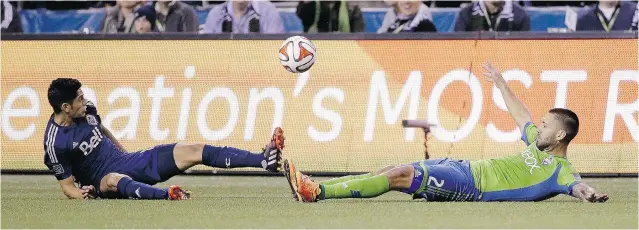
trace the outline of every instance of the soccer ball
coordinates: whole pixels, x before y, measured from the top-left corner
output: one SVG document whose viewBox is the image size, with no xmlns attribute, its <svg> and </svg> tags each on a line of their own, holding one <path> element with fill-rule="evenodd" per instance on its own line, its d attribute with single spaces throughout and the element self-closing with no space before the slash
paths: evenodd
<svg viewBox="0 0 639 230">
<path fill-rule="evenodd" d="M 279 58 L 281 63 L 284 68 L 293 73 L 302 73 L 308 71 L 316 61 L 316 50 L 314 45 L 309 39 L 302 36 L 294 36 L 285 40 L 281 46 L 279 50 Z"/>
</svg>

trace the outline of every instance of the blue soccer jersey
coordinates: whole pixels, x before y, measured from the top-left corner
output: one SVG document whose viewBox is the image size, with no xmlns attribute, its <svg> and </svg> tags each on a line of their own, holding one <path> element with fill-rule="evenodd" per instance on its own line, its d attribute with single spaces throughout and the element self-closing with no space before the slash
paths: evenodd
<svg viewBox="0 0 639 230">
<path fill-rule="evenodd" d="M 45 132 L 44 141 L 44 162 L 47 167 L 54 172 L 57 179 L 62 180 L 74 175 L 76 181 L 83 185 L 98 185 L 102 177 L 111 170 L 110 166 L 119 159 L 124 157 L 126 154 L 118 148 L 108 137 L 104 136 L 100 127 L 101 121 L 96 108 L 90 101 L 87 105 L 87 112 L 85 118 L 74 119 L 74 124 L 69 126 L 61 126 L 55 123 L 52 115 L 48 122 Z"/>
</svg>

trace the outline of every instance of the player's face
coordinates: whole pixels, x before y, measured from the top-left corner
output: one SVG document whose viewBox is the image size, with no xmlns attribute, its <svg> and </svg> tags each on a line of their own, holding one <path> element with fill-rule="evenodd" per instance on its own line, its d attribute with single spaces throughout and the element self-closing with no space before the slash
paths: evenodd
<svg viewBox="0 0 639 230">
<path fill-rule="evenodd" d="M 558 144 L 561 139 L 558 134 L 562 126 L 560 122 L 556 119 L 554 114 L 548 113 L 542 118 L 542 123 L 538 126 L 537 148 L 541 150 L 549 150 L 554 148 Z"/>
<path fill-rule="evenodd" d="M 78 95 L 73 101 L 67 108 L 65 111 L 67 114 L 73 118 L 80 118 L 85 116 L 86 114 L 86 107 L 87 101 L 84 97 L 84 92 L 80 89 L 78 89 L 77 94 Z"/>
</svg>

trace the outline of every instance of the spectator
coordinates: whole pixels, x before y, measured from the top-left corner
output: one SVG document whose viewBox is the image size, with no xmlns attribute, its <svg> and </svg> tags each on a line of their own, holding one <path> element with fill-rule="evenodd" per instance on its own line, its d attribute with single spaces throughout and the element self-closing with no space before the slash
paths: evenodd
<svg viewBox="0 0 639 230">
<path fill-rule="evenodd" d="M 207 17 L 204 27 L 204 33 L 226 33 L 230 32 L 235 33 L 283 33 L 285 32 L 282 20 L 276 8 L 270 1 L 231 0 L 223 3 L 211 9 Z"/>
<path fill-rule="evenodd" d="M 144 33 L 157 32 L 156 22 L 156 18 L 157 14 L 153 6 L 149 5 L 144 6 L 140 7 L 135 11 L 134 22 L 135 33 Z"/>
<path fill-rule="evenodd" d="M 155 3 L 155 10 L 157 13 L 157 18 L 156 25 L 159 32 L 186 32 L 197 33 L 199 26 L 197 14 L 192 6 L 176 0 L 160 0 Z"/>
<path fill-rule="evenodd" d="M 1 33 L 21 33 L 23 32 L 20 15 L 19 14 L 14 6 L 6 0 L 2 0 L 0 3 L 1 9 L 0 7 L 1 21 Z"/>
<path fill-rule="evenodd" d="M 455 31 L 530 31 L 530 19 L 525 10 L 520 6 L 510 0 L 486 0 L 484 1 L 474 1 L 469 5 L 463 8 L 459 13 L 455 26 Z"/>
<path fill-rule="evenodd" d="M 312 33 L 323 32 L 365 32 L 365 26 L 361 10 L 356 2 L 350 2 L 345 0 L 337 1 L 319 1 L 305 1 L 298 3 L 296 15 L 302 20 L 304 32 Z"/>
<path fill-rule="evenodd" d="M 639 29 L 639 4 L 635 4 L 637 5 L 632 21 L 631 27 L 631 31 L 638 31 Z"/>
<path fill-rule="evenodd" d="M 436 28 L 432 22 L 432 15 L 429 8 L 422 2 L 416 1 L 404 0 L 393 3 L 393 7 L 388 10 L 384 18 L 382 25 L 377 32 L 382 33 L 416 32 L 436 32 Z"/>
<path fill-rule="evenodd" d="M 102 33 L 131 33 L 135 31 L 133 24 L 134 18 L 134 11 L 143 4 L 143 1 L 136 1 L 118 0 L 115 6 L 107 9 L 107 13 L 104 20 L 100 26 Z"/>
<path fill-rule="evenodd" d="M 605 1 L 601 1 L 593 7 L 587 8 L 585 9 L 585 13 L 579 17 L 577 21 L 576 30 L 579 31 L 604 31 L 608 32 L 616 30 L 637 30 L 637 14 L 639 10 L 637 3 L 626 1 L 615 1 L 607 0 Z"/>
</svg>

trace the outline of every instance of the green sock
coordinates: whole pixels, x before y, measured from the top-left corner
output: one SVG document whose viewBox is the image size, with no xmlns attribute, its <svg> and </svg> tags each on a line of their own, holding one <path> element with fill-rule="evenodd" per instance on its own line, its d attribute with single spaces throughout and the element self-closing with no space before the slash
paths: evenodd
<svg viewBox="0 0 639 230">
<path fill-rule="evenodd" d="M 378 196 L 387 192 L 390 190 L 389 181 L 388 177 L 385 175 L 378 175 L 362 179 L 357 179 L 335 184 L 331 185 L 320 185 L 321 191 L 319 198 L 320 200 L 325 199 L 352 198 L 370 198 Z"/>
<path fill-rule="evenodd" d="M 366 173 L 368 174 L 354 175 L 352 175 L 341 177 L 331 179 L 319 182 L 321 183 L 319 184 L 326 185 L 331 185 L 348 181 L 358 179 L 363 179 L 368 178 L 374 176 L 370 173 Z"/>
</svg>

